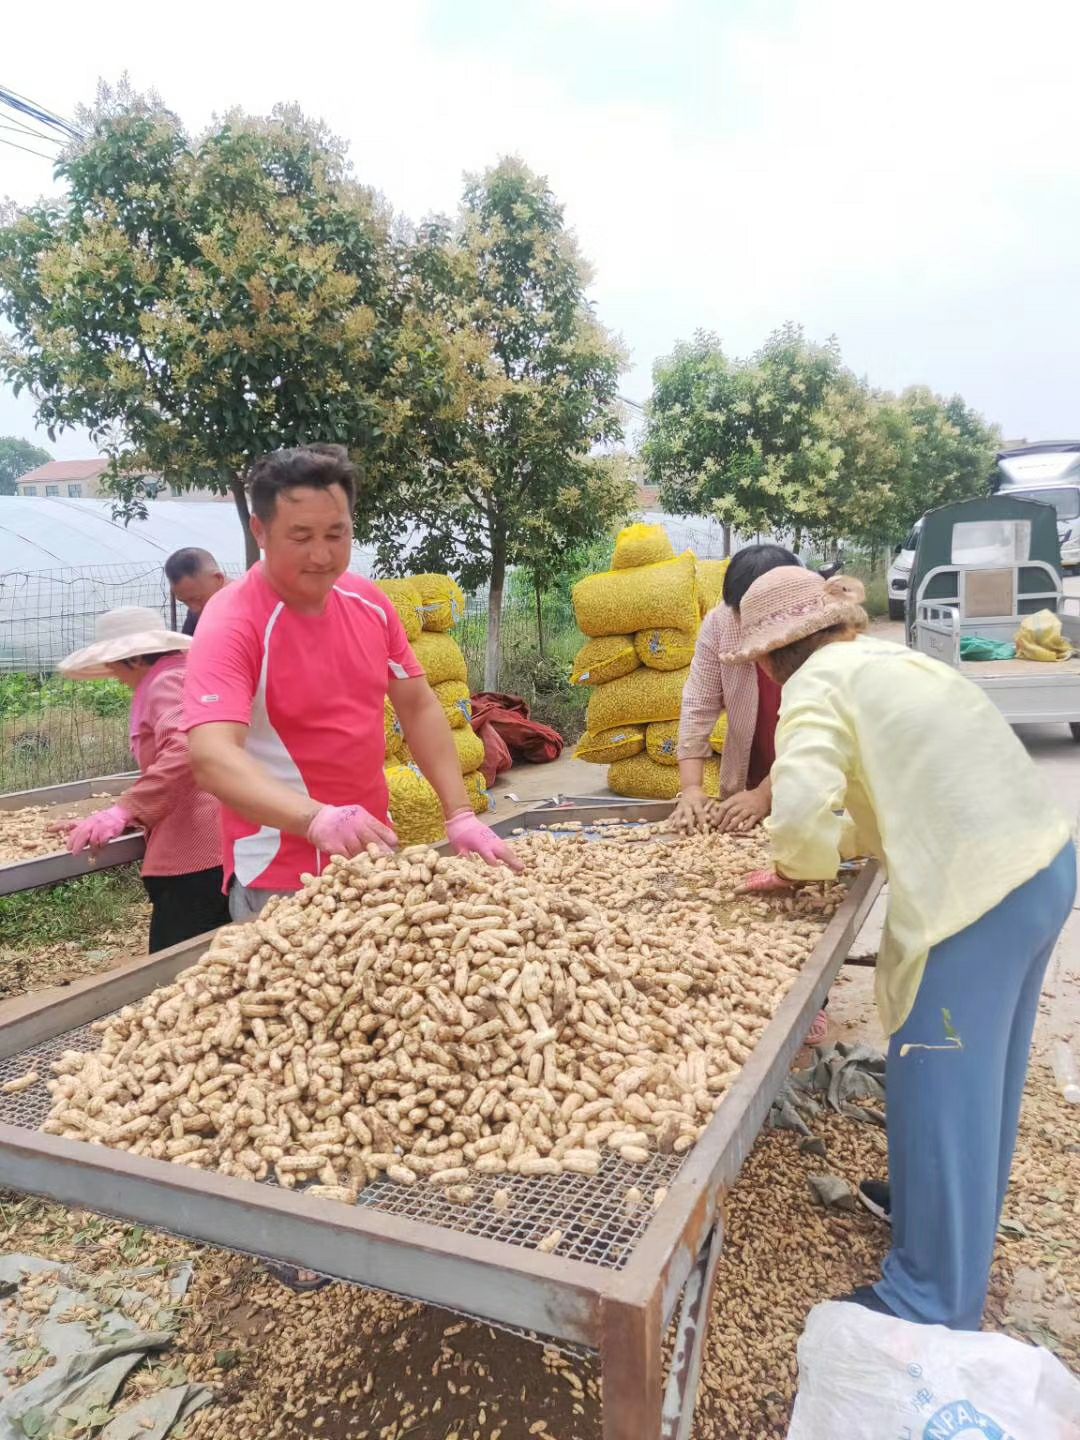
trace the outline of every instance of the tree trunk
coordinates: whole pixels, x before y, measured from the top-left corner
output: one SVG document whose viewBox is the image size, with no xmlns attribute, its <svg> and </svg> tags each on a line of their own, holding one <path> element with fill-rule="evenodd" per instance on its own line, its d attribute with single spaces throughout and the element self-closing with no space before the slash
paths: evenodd
<svg viewBox="0 0 1080 1440">
<path fill-rule="evenodd" d="M 725 558 L 730 558 L 732 551 L 732 528 L 730 524 L 725 522 L 722 527 L 723 535 L 723 554 Z"/>
<path fill-rule="evenodd" d="M 499 532 L 492 536 L 492 561 L 489 588 L 488 618 L 484 678 L 484 688 L 488 691 L 498 690 L 501 653 L 501 632 L 502 610 L 506 565 L 506 549 L 505 536 Z"/>
<path fill-rule="evenodd" d="M 240 477 L 232 477 L 229 483 L 235 507 L 244 533 L 245 555 L 245 562 L 248 569 L 257 564 L 260 558 L 260 551 L 250 528 L 250 511 L 246 491 Z"/>
<path fill-rule="evenodd" d="M 545 643 L 542 607 L 542 590 L 538 576 L 534 575 L 534 589 L 538 644 L 538 649 L 541 656 L 545 655 Z"/>
</svg>

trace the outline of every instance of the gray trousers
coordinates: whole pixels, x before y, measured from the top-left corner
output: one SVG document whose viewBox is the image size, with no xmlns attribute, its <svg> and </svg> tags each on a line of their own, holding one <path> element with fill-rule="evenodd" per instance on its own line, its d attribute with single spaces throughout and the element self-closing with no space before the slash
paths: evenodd
<svg viewBox="0 0 1080 1440">
<path fill-rule="evenodd" d="M 243 885 L 234 879 L 230 886 L 228 898 L 229 915 L 233 923 L 245 923 L 257 918 L 270 899 L 277 895 L 287 894 L 291 892 L 252 888 Z"/>
</svg>

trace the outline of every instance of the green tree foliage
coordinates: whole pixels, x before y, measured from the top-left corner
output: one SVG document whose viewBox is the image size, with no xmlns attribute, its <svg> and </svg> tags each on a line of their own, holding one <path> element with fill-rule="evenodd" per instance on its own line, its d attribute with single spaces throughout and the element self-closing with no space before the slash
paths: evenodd
<svg viewBox="0 0 1080 1440">
<path fill-rule="evenodd" d="M 0 350 L 0 368 L 16 387 L 28 387 L 50 432 L 83 424 L 114 463 L 112 486 L 131 512 L 139 513 L 139 475 L 156 471 L 175 484 L 232 493 L 246 528 L 247 508 L 241 478 L 254 456 L 277 447 L 315 441 L 341 442 L 364 458 L 360 511 L 385 504 L 428 463 L 432 438 L 456 394 L 449 349 L 428 319 L 409 308 L 404 246 L 380 197 L 354 180 L 340 143 L 293 108 L 278 108 L 265 120 L 233 112 L 195 140 L 157 99 L 123 91 L 101 91 L 96 108 L 81 118 L 87 138 L 67 151 L 56 168 L 67 189 L 63 198 L 8 212 L 0 229 L 0 310 L 14 332 Z"/>
<path fill-rule="evenodd" d="M 843 538 L 875 544 L 904 531 L 926 508 L 985 491 L 998 434 L 957 397 L 945 401 L 922 386 L 897 396 L 873 390 L 843 365 L 837 342 L 811 343 L 796 325 L 777 330 L 749 360 L 727 358 L 717 337 L 703 331 L 656 365 L 643 454 L 648 479 L 660 488 L 662 504 L 673 512 L 714 516 L 745 533 L 780 533 L 818 541 Z"/>
<path fill-rule="evenodd" d="M 437 315 L 453 341 L 464 378 L 459 419 L 445 426 L 438 462 L 400 497 L 395 509 L 367 517 L 366 533 L 377 540 L 384 565 L 400 564 L 404 548 L 413 567 L 439 564 L 454 571 L 466 585 L 489 584 L 489 605 L 485 682 L 491 689 L 498 674 L 501 608 L 507 568 L 519 565 L 546 581 L 569 551 L 605 530 L 632 505 L 633 488 L 624 461 L 592 452 L 621 435 L 616 386 L 623 363 L 619 347 L 597 322 L 585 293 L 589 275 L 548 184 L 515 159 L 505 159 L 482 176 L 468 179 L 456 222 L 437 220 L 424 226 L 416 240 L 411 269 L 416 307 Z M 402 529 L 403 516 L 418 524 L 411 536 Z"/>
<path fill-rule="evenodd" d="M 890 538 L 900 538 L 920 515 L 941 505 L 987 493 L 1001 436 L 998 428 L 988 423 L 958 396 L 943 398 L 922 385 L 908 388 L 891 404 L 895 406 L 907 449 L 907 459 L 894 489 L 887 533 Z"/>
<path fill-rule="evenodd" d="M 0 436 L 0 496 L 16 494 L 16 481 L 30 471 L 48 462 L 53 458 L 47 451 L 17 436 Z"/>
</svg>

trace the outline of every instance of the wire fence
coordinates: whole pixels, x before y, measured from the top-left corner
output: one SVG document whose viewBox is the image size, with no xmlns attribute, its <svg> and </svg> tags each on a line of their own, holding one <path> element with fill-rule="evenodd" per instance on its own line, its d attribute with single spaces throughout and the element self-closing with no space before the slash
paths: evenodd
<svg viewBox="0 0 1080 1440">
<path fill-rule="evenodd" d="M 98 615 L 121 606 L 140 606 L 154 611 L 167 628 L 179 629 L 187 612 L 173 601 L 161 565 L 141 563 L 28 572 L 6 571 L 0 578 L 0 792 L 6 793 L 127 770 L 133 763 L 128 736 L 129 692 L 115 681 L 76 682 L 63 680 L 55 671 L 60 659 L 92 641 Z"/>
<path fill-rule="evenodd" d="M 97 616 L 119 606 L 140 606 L 153 610 L 168 628 L 180 629 L 187 612 L 175 604 L 160 566 L 139 564 L 5 573 L 0 577 L 0 794 L 128 770 L 133 765 L 128 734 L 130 693 L 115 681 L 65 681 L 55 672 L 58 661 L 93 640 Z M 512 583 L 503 608 L 501 669 L 497 688 L 524 695 L 539 717 L 573 732 L 575 714 L 584 709 L 585 697 L 572 693 L 565 679 L 580 638 L 566 596 L 543 596 L 538 613 L 534 596 L 516 591 Z M 482 690 L 488 622 L 486 596 L 475 596 L 454 635 L 466 655 L 472 691 Z"/>
</svg>

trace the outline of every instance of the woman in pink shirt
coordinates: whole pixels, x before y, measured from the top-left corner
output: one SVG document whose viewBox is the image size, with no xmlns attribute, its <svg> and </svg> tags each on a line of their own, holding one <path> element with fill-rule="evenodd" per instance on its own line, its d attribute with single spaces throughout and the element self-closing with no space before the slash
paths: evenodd
<svg viewBox="0 0 1080 1440">
<path fill-rule="evenodd" d="M 147 834 L 142 879 L 151 903 L 149 948 L 152 953 L 229 923 L 228 907 L 223 892 L 219 803 L 195 784 L 181 721 L 186 654 L 192 639 L 167 630 L 153 610 L 127 606 L 104 614 L 97 622 L 95 642 L 67 657 L 58 668 L 67 679 L 115 678 L 133 691 L 129 738 L 141 775 L 111 806 L 77 822 L 62 823 L 70 852 L 98 849 L 130 828 L 141 827 Z"/>
<path fill-rule="evenodd" d="M 711 753 L 709 738 L 721 713 L 727 713 L 728 727 L 721 759 L 722 810 L 719 829 L 741 833 L 764 821 L 772 809 L 770 772 L 775 759 L 775 738 L 780 706 L 781 689 L 760 666 L 740 666 L 722 658 L 741 647 L 740 604 L 749 587 L 762 575 L 780 567 L 800 566 L 798 558 L 786 548 L 771 543 L 747 546 L 735 554 L 724 576 L 723 601 L 707 614 L 697 640 L 690 673 L 682 697 L 678 748 L 681 793 L 674 813 L 692 826 L 705 823 L 704 763 Z M 823 1043 L 829 1027 L 824 1009 L 815 1020 L 805 1042 L 811 1045 Z"/>
<path fill-rule="evenodd" d="M 681 791 L 676 814 L 694 824 L 704 819 L 703 765 L 711 753 L 709 738 L 720 715 L 726 711 L 728 724 L 721 760 L 722 830 L 741 831 L 761 822 L 769 813 L 771 801 L 769 774 L 774 758 L 774 740 L 779 711 L 780 690 L 759 667 L 740 667 L 721 660 L 741 643 L 739 607 L 746 590 L 761 575 L 780 566 L 796 566 L 800 563 L 790 551 L 774 543 L 747 546 L 734 555 L 724 577 L 723 602 L 707 614 L 697 640 L 691 670 L 683 691 L 678 748 Z"/>
</svg>

